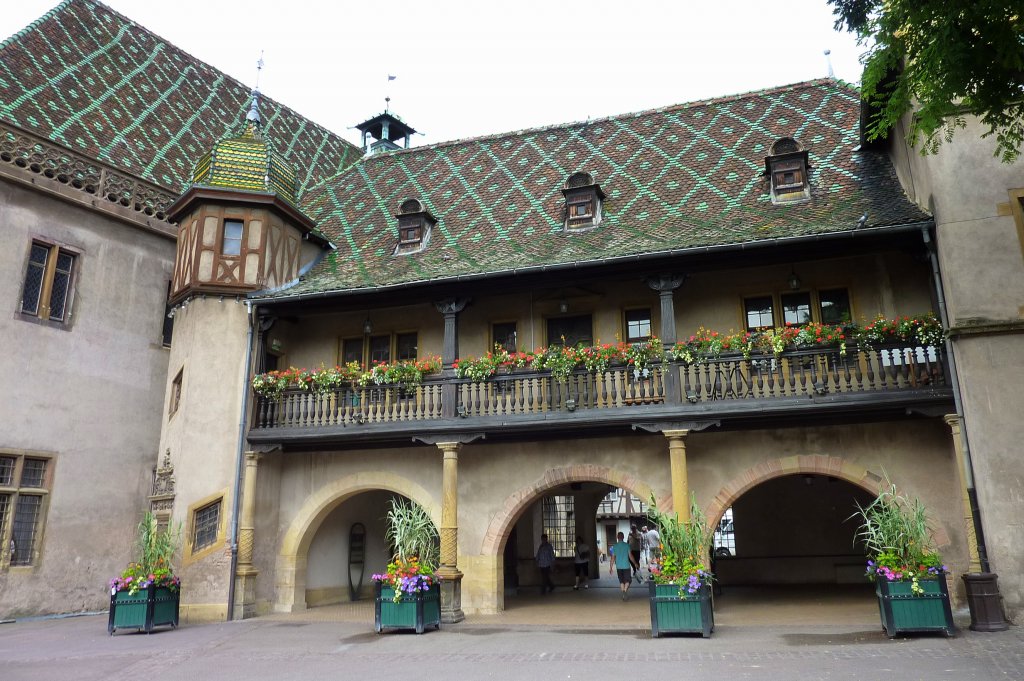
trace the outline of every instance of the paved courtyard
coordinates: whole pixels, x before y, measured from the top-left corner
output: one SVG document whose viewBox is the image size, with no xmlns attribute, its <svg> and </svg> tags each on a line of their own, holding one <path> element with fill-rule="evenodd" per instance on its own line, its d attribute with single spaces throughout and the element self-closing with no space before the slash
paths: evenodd
<svg viewBox="0 0 1024 681">
<path fill-rule="evenodd" d="M 651 639 L 648 605 L 640 589 L 624 604 L 614 589 L 597 586 L 582 592 L 564 588 L 545 598 L 529 593 L 510 600 L 501 615 L 469 617 L 467 621 L 419 636 L 399 631 L 376 635 L 372 630 L 372 603 L 361 603 L 312 609 L 300 614 L 270 616 L 239 622 L 184 626 L 147 635 L 128 631 L 107 636 L 105 615 L 22 621 L 0 625 L 0 678 L 4 681 L 106 680 L 215 681 L 227 680 L 451 678 L 456 679 L 662 679 L 887 679 L 902 681 L 952 679 L 1024 679 L 1024 632 L 1016 626 L 1003 633 L 981 634 L 961 628 L 956 637 L 926 636 L 888 640 L 880 629 L 876 603 L 861 590 L 797 593 L 727 590 L 716 602 L 716 633 L 709 639 L 676 636 Z"/>
</svg>

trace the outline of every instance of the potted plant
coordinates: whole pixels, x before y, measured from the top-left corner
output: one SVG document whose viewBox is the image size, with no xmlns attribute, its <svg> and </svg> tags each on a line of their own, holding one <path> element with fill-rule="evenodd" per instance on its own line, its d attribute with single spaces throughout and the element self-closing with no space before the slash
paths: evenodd
<svg viewBox="0 0 1024 681">
<path fill-rule="evenodd" d="M 928 525 L 925 508 L 917 498 L 911 499 L 898 493 L 894 484 L 881 490 L 875 500 L 865 507 L 859 506 L 854 516 L 862 521 L 857 535 L 862 539 L 868 552 L 867 575 L 875 584 L 883 627 L 890 638 L 900 633 L 919 632 L 942 632 L 951 637 L 954 629 L 945 575 L 947 570 L 935 548 Z"/>
<path fill-rule="evenodd" d="M 651 558 L 649 587 L 652 630 L 652 637 L 658 637 L 665 633 L 699 633 L 707 639 L 715 629 L 711 598 L 711 583 L 713 578 L 706 561 L 712 541 L 712 531 L 702 510 L 697 506 L 695 499 L 691 499 L 690 521 L 686 522 L 679 521 L 678 514 L 667 514 L 660 511 L 652 499 L 648 511 L 649 518 L 657 527 L 660 537 L 657 556 Z"/>
<path fill-rule="evenodd" d="M 412 628 L 421 634 L 428 625 L 440 629 L 440 590 L 435 572 L 439 559 L 438 532 L 426 511 L 414 502 L 392 497 L 391 508 L 388 512 L 386 538 L 394 548 L 394 554 L 384 573 L 371 575 L 371 579 L 375 582 L 375 629 L 378 634 L 385 628 Z"/>
<path fill-rule="evenodd" d="M 116 629 L 132 628 L 150 633 L 154 627 L 168 625 L 176 629 L 179 619 L 180 579 L 174 575 L 171 560 L 178 547 L 180 539 L 180 527 L 170 527 L 160 531 L 155 516 L 147 511 L 138 527 L 138 535 L 136 543 L 139 559 L 129 564 L 120 576 L 110 580 L 110 605 L 108 621 L 108 633 L 112 635 Z"/>
</svg>

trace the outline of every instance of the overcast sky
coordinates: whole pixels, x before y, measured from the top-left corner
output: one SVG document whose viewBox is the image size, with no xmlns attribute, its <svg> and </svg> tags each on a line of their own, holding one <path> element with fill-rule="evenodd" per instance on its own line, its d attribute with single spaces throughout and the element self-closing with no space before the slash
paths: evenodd
<svg viewBox="0 0 1024 681">
<path fill-rule="evenodd" d="M 256 62 L 264 51 L 260 90 L 303 115 L 355 142 L 360 135 L 350 127 L 384 110 L 384 96 L 391 95 L 391 110 L 421 133 L 414 145 L 600 117 L 755 90 L 827 76 L 825 50 L 830 48 L 835 77 L 852 82 L 860 81 L 859 47 L 851 35 L 834 31 L 831 7 L 823 0 L 722 0 L 707 2 L 522 1 L 506 3 L 407 0 L 354 3 L 300 0 L 109 0 L 106 4 L 170 42 L 250 86 L 256 82 Z M 1 0 L 0 35 L 8 37 L 55 6 L 56 0 Z"/>
</svg>

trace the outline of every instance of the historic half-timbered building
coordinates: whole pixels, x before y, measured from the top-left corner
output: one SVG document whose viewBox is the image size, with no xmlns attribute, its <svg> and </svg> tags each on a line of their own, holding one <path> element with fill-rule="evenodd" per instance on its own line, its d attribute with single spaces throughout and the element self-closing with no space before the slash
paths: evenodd
<svg viewBox="0 0 1024 681">
<path fill-rule="evenodd" d="M 125 530 L 146 506 L 185 525 L 183 614 L 197 620 L 293 611 L 361 596 L 387 559 L 381 517 L 395 493 L 423 504 L 440 527 L 444 618 L 500 611 L 519 588 L 537 583 L 531 561 L 541 531 L 569 544 L 576 533 L 596 540 L 598 508 L 612 488 L 684 512 L 691 495 L 713 521 L 732 511 L 734 551 L 715 565 L 724 584 L 845 583 L 861 579 L 863 564 L 847 517 L 887 479 L 925 503 L 956 588 L 964 572 L 997 569 L 1011 614 L 1022 606 L 1020 530 L 1019 382 L 1024 271 L 1019 235 L 1024 170 L 987 159 L 983 145 L 964 142 L 924 161 L 896 144 L 876 149 L 862 143 L 858 90 L 831 78 L 597 120 L 408 148 L 412 127 L 388 111 L 364 122 L 362 151 L 204 66 L 92 0 L 71 0 L 1 46 L 2 218 L 14 245 L 1 262 L 13 316 L 5 322 L 27 347 L 62 342 L 51 360 L 10 352 L 5 361 L 43 371 L 51 380 L 20 387 L 5 404 L 19 424 L 0 440 L 0 523 L 5 540 L 26 530 L 22 508 L 36 504 L 35 547 L 29 563 L 0 559 L 0 582 L 2 611 L 25 611 L 75 555 L 93 559 L 91 574 L 64 578 L 87 608 L 119 562 L 110 522 Z M 511 351 L 620 343 L 639 348 L 657 338 L 667 348 L 710 330 L 727 333 L 927 314 L 939 315 L 949 340 L 867 346 L 814 344 L 767 354 L 723 351 L 696 362 L 672 352 L 654 355 L 642 372 L 625 363 L 555 375 L 551 368 L 513 367 L 481 380 L 459 376 L 458 365 L 500 346 Z M 349 384 L 267 395 L 251 389 L 253 375 L 275 369 L 416 361 L 440 364 L 420 382 Z M 26 290 L 46 301 L 66 286 L 77 323 L 117 343 L 109 347 L 54 318 L 54 303 L 26 311 Z M 111 50 L 138 66 L 148 86 L 100 77 Z M 57 32 L 72 34 L 77 57 L 39 62 Z M 166 351 L 155 340 L 167 300 L 174 340 Z M 137 268 L 115 269 L 117 252 L 135 239 Z M 123 311 L 153 312 L 152 340 Z M 47 236 L 47 211 L 65 214 L 66 231 Z M 359 562 L 349 544 L 353 534 L 366 537 Z M 179 84 L 163 67 L 200 75 Z M 61 419 L 57 438 L 39 411 Z M 149 362 L 146 386 L 138 381 L 140 356 Z M 94 241 L 76 235 L 94 222 Z"/>
</svg>

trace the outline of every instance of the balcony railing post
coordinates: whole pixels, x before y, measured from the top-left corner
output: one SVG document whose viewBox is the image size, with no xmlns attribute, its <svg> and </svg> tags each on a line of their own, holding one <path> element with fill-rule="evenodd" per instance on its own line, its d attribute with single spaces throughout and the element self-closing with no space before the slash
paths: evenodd
<svg viewBox="0 0 1024 681">
<path fill-rule="evenodd" d="M 457 412 L 459 392 L 460 385 L 455 380 L 453 375 L 442 383 L 441 390 L 441 416 L 445 419 L 453 419 L 457 417 Z"/>
<path fill-rule="evenodd" d="M 665 401 L 669 404 L 678 404 L 682 402 L 682 395 L 680 387 L 679 374 L 679 370 L 678 366 L 675 362 L 664 360 L 661 365 Z"/>
</svg>

